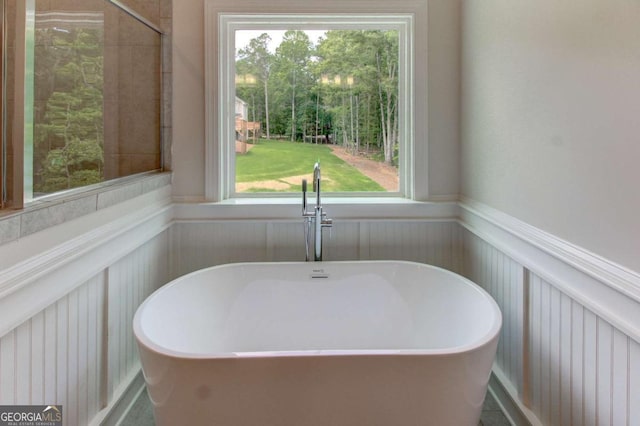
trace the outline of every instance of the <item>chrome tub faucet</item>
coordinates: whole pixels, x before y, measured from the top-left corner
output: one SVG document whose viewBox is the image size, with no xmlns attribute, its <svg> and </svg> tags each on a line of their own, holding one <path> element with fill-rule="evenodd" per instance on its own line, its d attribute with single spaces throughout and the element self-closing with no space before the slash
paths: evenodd
<svg viewBox="0 0 640 426">
<path fill-rule="evenodd" d="M 302 179 L 302 215 L 304 219 L 305 239 L 305 260 L 310 261 L 309 248 L 312 227 L 314 238 L 314 261 L 322 261 L 322 232 L 323 228 L 332 228 L 332 219 L 329 219 L 323 209 L 321 202 L 321 171 L 319 161 L 314 164 L 313 181 L 313 190 L 316 194 L 316 203 L 313 211 L 307 211 L 307 183 L 306 179 Z"/>
</svg>

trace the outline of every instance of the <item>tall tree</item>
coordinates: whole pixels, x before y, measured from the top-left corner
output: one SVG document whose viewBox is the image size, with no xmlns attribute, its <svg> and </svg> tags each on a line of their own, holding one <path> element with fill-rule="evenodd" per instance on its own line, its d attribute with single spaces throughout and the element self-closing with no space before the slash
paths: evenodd
<svg viewBox="0 0 640 426">
<path fill-rule="evenodd" d="M 338 133 L 342 135 L 343 143 L 349 145 L 354 151 L 358 151 L 361 140 L 361 136 L 365 137 L 368 146 L 372 140 L 377 142 L 376 136 L 379 132 L 379 113 L 375 120 L 371 120 L 371 114 L 378 111 L 377 105 L 373 113 L 369 103 L 372 97 L 378 99 L 378 79 L 375 63 L 376 48 L 372 44 L 372 34 L 380 34 L 380 31 L 345 30 L 327 31 L 325 39 L 321 39 L 318 48 L 318 60 L 316 66 L 316 72 L 320 77 L 320 81 L 326 87 L 323 91 L 326 100 L 330 105 L 337 119 Z M 361 115 L 364 110 L 367 114 Z"/>
<path fill-rule="evenodd" d="M 304 31 L 287 31 L 272 57 L 269 79 L 269 95 L 271 102 L 270 128 L 273 133 L 288 136 L 291 140 L 314 134 L 333 135 L 332 140 L 358 151 L 359 146 L 376 146 L 383 155 L 384 161 L 393 165 L 396 161 L 398 130 L 398 35 L 396 31 L 369 30 L 329 30 L 314 47 Z M 245 62 L 249 56 L 245 56 L 237 64 L 237 69 L 254 69 Z M 251 91 L 242 91 L 250 97 Z M 265 53 L 267 46 L 263 45 Z"/>
<path fill-rule="evenodd" d="M 258 37 L 250 40 L 249 45 L 245 48 L 239 51 L 238 59 L 243 59 L 253 71 L 263 86 L 266 136 L 268 140 L 270 137 L 269 84 L 269 80 L 273 63 L 273 57 L 268 48 L 271 38 L 267 33 L 263 33 Z"/>
<path fill-rule="evenodd" d="M 312 45 L 308 36 L 304 31 L 296 30 L 290 30 L 285 32 L 282 42 L 276 50 L 276 54 L 279 59 L 279 67 L 281 73 L 288 75 L 289 82 L 291 113 L 291 140 L 295 141 L 297 134 L 298 115 L 296 109 L 297 100 L 296 98 L 298 87 L 309 83 L 308 65 L 312 52 Z"/>
<path fill-rule="evenodd" d="M 396 34 L 383 33 L 378 39 L 376 55 L 376 68 L 378 79 L 378 90 L 380 106 L 381 120 L 385 163 L 389 164 L 393 164 L 393 156 L 397 142 L 398 122 L 398 39 Z"/>
</svg>

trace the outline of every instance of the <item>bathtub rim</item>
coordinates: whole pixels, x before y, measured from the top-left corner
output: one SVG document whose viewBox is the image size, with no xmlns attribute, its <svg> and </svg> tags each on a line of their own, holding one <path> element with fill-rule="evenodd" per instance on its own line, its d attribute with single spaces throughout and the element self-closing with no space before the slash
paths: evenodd
<svg viewBox="0 0 640 426">
<path fill-rule="evenodd" d="M 235 359 L 303 357 L 372 356 L 417 356 L 432 355 L 439 356 L 470 353 L 483 347 L 498 339 L 502 325 L 502 313 L 497 303 L 490 294 L 479 285 L 458 273 L 430 264 L 410 261 L 396 260 L 356 260 L 354 261 L 332 261 L 310 262 L 299 261 L 273 262 L 238 262 L 211 266 L 194 271 L 178 277 L 156 290 L 143 301 L 136 310 L 133 320 L 133 330 L 136 342 L 147 350 L 168 358 L 201 360 L 210 359 Z M 433 269 L 461 280 L 488 301 L 495 318 L 489 330 L 481 337 L 468 344 L 436 349 L 320 349 L 238 352 L 196 353 L 177 351 L 160 345 L 151 340 L 144 332 L 141 323 L 144 307 L 148 304 L 164 290 L 177 285 L 193 276 L 215 269 L 248 266 L 273 265 L 298 265 L 307 263 L 311 265 L 362 264 L 404 264 Z"/>
</svg>

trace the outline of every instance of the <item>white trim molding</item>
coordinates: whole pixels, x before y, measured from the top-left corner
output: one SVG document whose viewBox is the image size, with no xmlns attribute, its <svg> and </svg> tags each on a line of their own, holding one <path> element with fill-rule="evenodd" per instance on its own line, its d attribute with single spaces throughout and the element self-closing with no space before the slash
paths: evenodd
<svg viewBox="0 0 640 426">
<path fill-rule="evenodd" d="M 461 225 L 555 286 L 560 290 L 606 320 L 636 341 L 640 341 L 640 275 L 628 269 L 607 260 L 591 252 L 570 243 L 479 202 L 466 198 L 459 202 Z"/>
<path fill-rule="evenodd" d="M 481 203 L 466 198 L 460 205 L 460 223 L 465 229 L 462 236 L 463 273 L 487 290 L 495 299 L 503 313 L 503 325 L 493 370 L 492 390 L 515 424 L 637 424 L 640 414 L 635 396 L 639 394 L 640 338 L 640 300 L 637 295 L 639 281 L 636 273 Z"/>
<path fill-rule="evenodd" d="M 54 399 L 57 389 L 64 389 L 63 394 L 76 396 L 79 372 L 88 361 L 92 370 L 88 398 L 68 401 L 67 405 L 93 408 L 78 410 L 78 419 L 93 419 L 90 424 L 116 423 L 141 387 L 134 337 L 129 326 L 137 305 L 154 289 L 180 274 L 216 264 L 244 261 L 280 261 L 304 258 L 301 200 L 239 199 L 216 203 L 176 203 L 171 201 L 171 189 L 168 185 L 96 211 L 0 246 L 0 368 L 9 379 L 2 382 L 9 391 L 0 394 L 0 402 L 27 401 L 33 385 Z M 326 240 L 329 259 L 374 259 L 389 258 L 427 262 L 466 274 L 493 295 L 503 312 L 503 323 L 491 389 L 511 419 L 518 424 L 570 424 L 609 416 L 620 424 L 640 418 L 634 399 L 640 389 L 640 280 L 638 274 L 476 201 L 426 203 L 385 198 L 362 201 L 327 197 L 324 207 L 335 220 L 334 234 Z M 66 381 L 58 384 L 52 364 Z"/>
<path fill-rule="evenodd" d="M 340 220 L 365 219 L 371 220 L 390 221 L 401 219 L 456 221 L 460 210 L 456 202 L 417 202 L 404 199 L 392 198 L 365 198 L 357 199 L 324 197 L 323 206 L 331 218 Z M 174 217 L 175 221 L 196 220 L 221 220 L 225 219 L 240 220 L 293 220 L 300 219 L 302 224 L 301 207 L 301 200 L 297 198 L 281 199 L 233 199 L 218 203 L 174 203 Z"/>
<path fill-rule="evenodd" d="M 423 165 L 428 164 L 427 87 L 425 83 L 427 79 L 427 0 L 373 0 L 365 2 L 354 0 L 330 0 L 318 2 L 302 2 L 295 0 L 283 0 L 276 3 L 251 0 L 207 0 L 205 6 L 205 200 L 217 202 L 235 197 L 235 174 L 233 117 L 227 112 L 234 111 L 235 89 L 235 48 L 233 38 L 229 36 L 234 30 L 261 27 L 280 29 L 337 29 L 360 28 L 395 29 L 399 34 L 399 62 L 406 65 L 399 73 L 399 111 L 401 119 L 399 127 L 400 149 L 400 191 L 390 194 L 416 200 L 428 200 L 428 173 Z M 358 193 L 355 197 L 366 198 L 370 194 Z M 414 40 L 421 40 L 418 46 Z"/>
<path fill-rule="evenodd" d="M 170 228 L 173 223 L 173 206 L 171 202 L 171 187 L 165 177 L 160 181 L 142 182 L 98 194 L 91 199 L 94 210 L 82 212 L 48 227 L 0 246 L 0 375 L 2 382 L 0 393 L 0 404 L 53 403 L 65 405 L 65 418 L 69 424 L 116 424 L 143 385 L 131 322 L 138 305 L 152 292 L 169 281 L 171 276 Z"/>
<path fill-rule="evenodd" d="M 172 207 L 170 201 L 170 185 L 160 189 L 119 204 L 4 245 L 0 246 L 0 311 L 4 312 L 0 319 L 0 337 L 80 285 L 96 273 L 168 228 L 172 221 Z"/>
</svg>

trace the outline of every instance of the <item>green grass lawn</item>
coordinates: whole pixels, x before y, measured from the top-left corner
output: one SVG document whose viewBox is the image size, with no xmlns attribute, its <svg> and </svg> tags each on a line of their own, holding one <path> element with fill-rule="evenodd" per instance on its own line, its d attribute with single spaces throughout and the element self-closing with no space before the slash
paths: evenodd
<svg viewBox="0 0 640 426">
<path fill-rule="evenodd" d="M 236 183 L 267 181 L 272 180 L 283 182 L 288 177 L 308 174 L 312 173 L 315 162 L 320 161 L 322 172 L 322 191 L 338 192 L 375 191 L 385 192 L 381 186 L 339 158 L 332 154 L 329 146 L 295 142 L 267 140 L 262 139 L 245 155 L 236 155 Z M 262 189 L 250 188 L 245 192 L 297 192 L 301 190 L 301 182 L 286 183 L 287 189 Z M 309 191 L 311 191 L 311 182 L 309 182 Z"/>
</svg>

